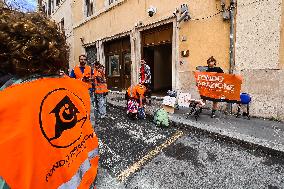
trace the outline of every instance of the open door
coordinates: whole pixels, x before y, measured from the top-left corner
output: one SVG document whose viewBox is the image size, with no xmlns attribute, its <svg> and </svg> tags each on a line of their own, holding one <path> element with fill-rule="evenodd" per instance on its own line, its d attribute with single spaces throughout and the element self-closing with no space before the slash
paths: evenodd
<svg viewBox="0 0 284 189">
<path fill-rule="evenodd" d="M 172 46 L 173 24 L 169 23 L 158 27 L 149 29 L 142 32 L 142 53 L 143 57 L 151 69 L 152 79 L 151 85 L 154 93 L 159 94 L 159 93 L 164 94 L 168 90 L 172 90 Z"/>
</svg>

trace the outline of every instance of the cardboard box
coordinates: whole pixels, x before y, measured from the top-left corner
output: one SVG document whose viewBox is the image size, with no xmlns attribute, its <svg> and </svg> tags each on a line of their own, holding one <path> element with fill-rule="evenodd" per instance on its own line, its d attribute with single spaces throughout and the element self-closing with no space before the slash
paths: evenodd
<svg viewBox="0 0 284 189">
<path fill-rule="evenodd" d="M 175 113 L 174 112 L 174 109 L 176 108 L 166 105 L 163 105 L 163 109 L 167 112 L 171 114 Z"/>
</svg>

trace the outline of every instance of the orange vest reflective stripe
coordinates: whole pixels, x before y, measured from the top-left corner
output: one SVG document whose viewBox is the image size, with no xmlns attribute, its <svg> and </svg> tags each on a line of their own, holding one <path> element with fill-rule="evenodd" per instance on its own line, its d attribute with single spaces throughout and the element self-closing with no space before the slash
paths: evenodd
<svg viewBox="0 0 284 189">
<path fill-rule="evenodd" d="M 69 78 L 44 78 L 21 84 L 13 85 L 0 92 L 0 148 L 2 152 L 0 156 L 0 175 L 7 183 L 12 188 L 30 189 L 71 188 L 89 188 L 96 177 L 99 157 L 98 154 L 98 139 L 94 131 L 89 118 L 90 114 L 90 100 L 88 91 L 85 85 L 80 81 Z"/>
<path fill-rule="evenodd" d="M 101 82 L 103 83 L 98 82 L 96 78 L 95 81 L 95 92 L 96 94 L 100 94 L 107 93 L 108 91 L 107 87 L 107 83 L 105 82 Z M 101 73 L 96 70 L 94 70 L 94 77 L 100 77 L 104 78 L 104 77 Z"/>
<path fill-rule="evenodd" d="M 78 65 L 74 67 L 74 71 L 76 78 L 77 79 L 82 80 L 84 76 L 85 77 L 90 78 L 91 76 L 91 67 L 87 65 L 85 66 L 84 73 L 81 72 L 80 65 L 79 67 Z M 92 87 L 91 82 L 88 82 L 88 87 L 90 88 Z"/>
</svg>

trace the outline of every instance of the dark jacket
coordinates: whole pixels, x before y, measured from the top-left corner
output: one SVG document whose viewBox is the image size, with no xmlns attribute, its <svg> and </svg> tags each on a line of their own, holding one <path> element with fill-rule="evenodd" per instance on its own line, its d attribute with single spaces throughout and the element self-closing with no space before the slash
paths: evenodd
<svg viewBox="0 0 284 189">
<path fill-rule="evenodd" d="M 207 72 L 211 72 L 224 73 L 222 69 L 219 67 L 214 67 L 212 68 L 208 67 L 206 71 Z"/>
</svg>

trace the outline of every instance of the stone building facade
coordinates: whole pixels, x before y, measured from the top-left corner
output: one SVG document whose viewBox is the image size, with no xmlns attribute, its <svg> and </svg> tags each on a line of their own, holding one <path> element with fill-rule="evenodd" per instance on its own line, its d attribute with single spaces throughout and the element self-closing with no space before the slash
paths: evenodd
<svg viewBox="0 0 284 189">
<path fill-rule="evenodd" d="M 284 46 L 283 42 L 284 38 L 283 27 L 284 6 L 282 0 L 272 0 L 254 1 L 250 2 L 243 0 L 238 0 L 236 20 L 236 36 L 235 73 L 238 73 L 242 75 L 244 80 L 242 86 L 242 90 L 251 94 L 253 98 L 251 106 L 251 113 L 255 116 L 270 118 L 274 118 L 280 120 L 284 120 L 284 69 Z"/>
<path fill-rule="evenodd" d="M 131 84 L 138 83 L 138 71 L 141 59 L 145 59 L 152 69 L 153 77 L 152 81 L 154 90 L 158 92 L 170 89 L 189 92 L 196 96 L 197 92 L 193 75 L 197 66 L 206 66 L 206 60 L 213 55 L 217 60 L 217 64 L 227 73 L 241 74 L 243 78 L 242 92 L 250 93 L 252 97 L 251 110 L 251 115 L 254 116 L 284 120 L 284 86 L 283 82 L 284 54 L 283 14 L 284 8 L 282 0 L 258 0 L 254 1 L 236 0 L 201 0 L 197 1 L 181 0 L 77 0 L 63 0 L 61 5 L 66 4 L 66 11 L 59 7 L 52 15 L 54 19 L 56 14 L 61 15 L 68 13 L 65 23 L 70 22 L 70 27 L 73 33 L 73 38 L 70 68 L 74 67 L 80 54 L 84 53 L 88 55 L 89 63 L 93 63 L 96 59 L 106 66 L 109 87 L 115 90 L 123 90 Z M 45 0 L 47 6 L 59 0 Z M 234 15 L 230 17 L 230 10 L 235 10 Z M 56 16 L 58 22 L 61 16 Z M 152 9 L 153 15 L 149 14 Z"/>
<path fill-rule="evenodd" d="M 74 41 L 73 24 L 73 20 L 72 5 L 73 1 L 71 0 L 38 0 L 38 9 L 42 11 L 47 15 L 51 17 L 59 26 L 65 34 L 67 43 L 68 44 L 70 48 L 69 55 L 69 65 L 71 68 L 74 67 L 75 63 L 74 56 Z"/>
</svg>

